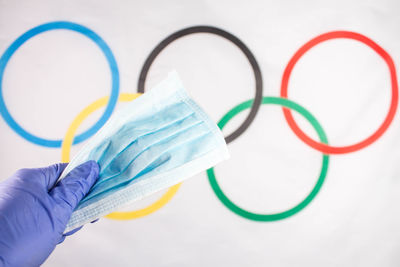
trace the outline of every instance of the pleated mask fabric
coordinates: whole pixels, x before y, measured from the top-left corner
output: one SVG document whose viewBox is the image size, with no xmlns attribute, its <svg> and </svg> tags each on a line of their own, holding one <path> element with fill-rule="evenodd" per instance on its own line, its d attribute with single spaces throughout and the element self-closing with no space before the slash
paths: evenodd
<svg viewBox="0 0 400 267">
<path fill-rule="evenodd" d="M 168 77 L 154 88 L 130 103 L 123 109 L 115 113 L 106 124 L 78 153 L 71 161 L 59 179 L 63 179 L 70 170 L 88 160 L 95 160 L 100 166 L 99 179 L 74 211 L 66 228 L 66 232 L 108 214 L 129 203 L 176 184 L 229 158 L 227 147 L 223 136 L 219 128 L 197 104 L 187 94 L 176 72 L 171 72 Z"/>
</svg>

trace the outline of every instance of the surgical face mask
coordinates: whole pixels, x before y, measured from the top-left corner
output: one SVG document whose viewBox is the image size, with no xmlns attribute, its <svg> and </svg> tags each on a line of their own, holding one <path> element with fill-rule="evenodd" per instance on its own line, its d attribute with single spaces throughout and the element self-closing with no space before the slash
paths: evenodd
<svg viewBox="0 0 400 267">
<path fill-rule="evenodd" d="M 178 183 L 228 158 L 229 156 L 224 138 L 218 127 L 192 99 L 188 96 L 183 87 L 176 72 L 171 72 L 168 77 L 154 88 L 129 104 L 122 110 L 115 113 L 107 123 L 85 146 L 72 160 L 59 179 L 63 179 L 70 170 L 88 160 L 94 160 L 100 165 L 100 172 L 98 180 L 78 206 L 73 213 L 67 226 L 66 232 L 108 214 L 129 203 Z"/>
</svg>

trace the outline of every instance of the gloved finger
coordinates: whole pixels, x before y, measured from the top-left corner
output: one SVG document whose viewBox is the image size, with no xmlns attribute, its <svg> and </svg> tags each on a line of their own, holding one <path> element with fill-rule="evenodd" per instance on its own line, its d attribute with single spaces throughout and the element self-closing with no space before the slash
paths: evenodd
<svg viewBox="0 0 400 267">
<path fill-rule="evenodd" d="M 65 240 L 66 236 L 62 235 L 60 239 L 57 244 L 59 244 L 63 242 Z"/>
<path fill-rule="evenodd" d="M 68 215 L 73 211 L 80 201 L 88 192 L 98 178 L 99 168 L 98 164 L 94 161 L 89 161 L 82 164 L 75 168 L 63 179 L 49 192 L 50 196 L 58 203 L 63 206 Z M 69 216 L 66 216 L 68 220 Z"/>
<path fill-rule="evenodd" d="M 59 244 L 63 242 L 67 236 L 69 236 L 73 234 L 82 229 L 83 226 L 81 226 L 68 232 L 62 235 L 60 239 L 57 244 Z"/>
<path fill-rule="evenodd" d="M 14 176 L 17 177 L 24 183 L 34 184 L 47 189 L 48 192 L 54 185 L 61 174 L 68 164 L 66 163 L 59 163 L 47 167 L 39 168 L 27 168 L 18 170 Z"/>
<path fill-rule="evenodd" d="M 69 236 L 73 234 L 82 229 L 83 226 L 81 226 L 79 227 L 74 229 L 62 235 L 65 236 L 63 237 Z"/>
<path fill-rule="evenodd" d="M 48 192 L 53 187 L 60 176 L 68 164 L 69 163 L 59 163 L 46 167 L 36 169 L 39 171 L 43 174 L 43 186 L 47 187 Z"/>
</svg>

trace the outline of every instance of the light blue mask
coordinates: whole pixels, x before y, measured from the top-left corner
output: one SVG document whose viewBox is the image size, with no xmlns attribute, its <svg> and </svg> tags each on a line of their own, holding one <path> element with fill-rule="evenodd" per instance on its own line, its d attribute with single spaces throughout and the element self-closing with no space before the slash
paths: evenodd
<svg viewBox="0 0 400 267">
<path fill-rule="evenodd" d="M 60 179 L 64 178 L 69 171 L 80 164 L 89 160 L 96 160 L 100 167 L 99 179 L 73 213 L 67 227 L 66 232 L 114 211 L 122 206 L 180 182 L 208 168 L 229 157 L 225 141 L 218 127 L 185 92 L 177 74 L 173 72 L 162 82 L 153 89 L 141 96 L 119 112 L 115 113 L 107 123 L 72 160 L 63 173 Z"/>
</svg>

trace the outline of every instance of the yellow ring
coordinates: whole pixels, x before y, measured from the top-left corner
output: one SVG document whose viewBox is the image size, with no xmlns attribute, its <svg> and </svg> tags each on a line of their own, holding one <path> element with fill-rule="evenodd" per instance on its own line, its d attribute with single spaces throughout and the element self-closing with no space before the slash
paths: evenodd
<svg viewBox="0 0 400 267">
<path fill-rule="evenodd" d="M 92 113 L 98 109 L 105 106 L 108 102 L 109 97 L 104 97 L 95 101 L 81 111 L 78 115 L 70 125 L 64 138 L 62 144 L 61 151 L 62 157 L 62 162 L 70 162 L 70 152 L 73 140 L 76 132 L 80 124 Z M 158 200 L 152 204 L 142 209 L 134 211 L 126 212 L 114 212 L 107 215 L 105 217 L 116 220 L 128 220 L 137 218 L 145 216 L 150 214 L 156 211 L 162 207 L 169 202 L 176 193 L 181 185 L 181 182 L 169 188 L 169 190 Z M 130 94 L 132 93 L 121 93 L 119 97 L 118 101 L 124 102 L 128 102 L 133 100 L 140 96 L 140 93 Z"/>
</svg>

